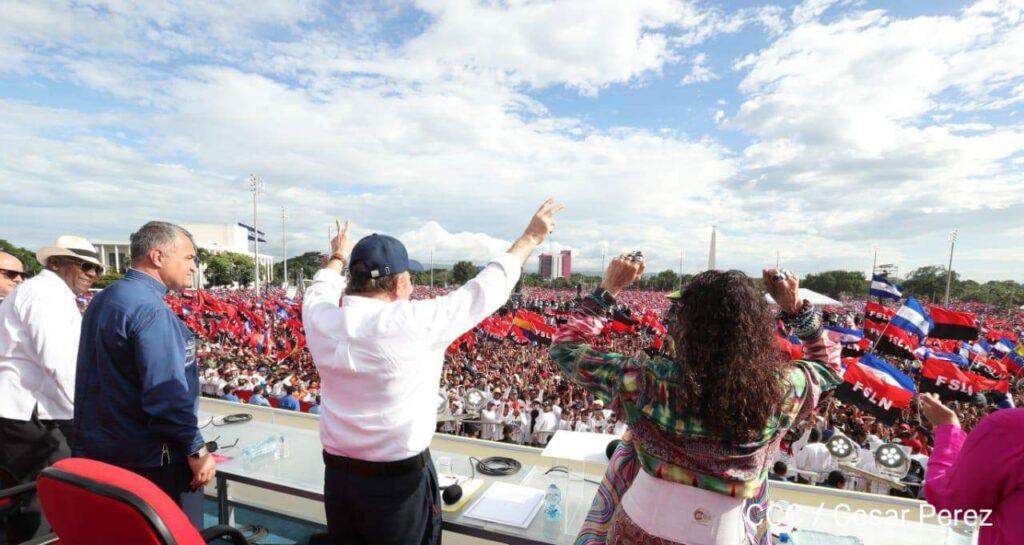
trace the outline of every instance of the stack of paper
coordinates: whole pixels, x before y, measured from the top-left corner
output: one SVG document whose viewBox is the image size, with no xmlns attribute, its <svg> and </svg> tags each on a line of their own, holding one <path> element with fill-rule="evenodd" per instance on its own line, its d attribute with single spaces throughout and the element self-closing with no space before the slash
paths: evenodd
<svg viewBox="0 0 1024 545">
<path fill-rule="evenodd" d="M 482 497 L 477 500 L 466 512 L 464 516 L 527 529 L 539 510 L 544 497 L 545 491 L 501 482 L 494 482 Z"/>
</svg>

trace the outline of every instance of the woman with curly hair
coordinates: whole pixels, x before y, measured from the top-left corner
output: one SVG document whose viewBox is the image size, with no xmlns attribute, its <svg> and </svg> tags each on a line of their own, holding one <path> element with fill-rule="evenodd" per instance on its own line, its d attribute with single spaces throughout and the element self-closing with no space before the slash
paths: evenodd
<svg viewBox="0 0 1024 545">
<path fill-rule="evenodd" d="M 769 543 L 766 520 L 768 470 L 786 430 L 812 413 L 822 392 L 840 384 L 838 347 L 830 345 L 822 329 L 820 312 L 798 296 L 798 279 L 787 271 L 764 270 L 764 284 L 782 310 L 780 317 L 803 342 L 804 359 L 786 363 L 777 347 L 773 324 L 776 317 L 751 279 L 739 271 L 707 271 L 694 277 L 667 315 L 674 356 L 640 360 L 592 348 L 618 292 L 643 275 L 643 259 L 618 258 L 611 262 L 601 287 L 581 302 L 582 315 L 572 318 L 557 331 L 550 352 L 551 358 L 572 380 L 585 387 L 630 425 L 630 437 L 618 447 L 576 543 L 726 545 Z"/>
</svg>

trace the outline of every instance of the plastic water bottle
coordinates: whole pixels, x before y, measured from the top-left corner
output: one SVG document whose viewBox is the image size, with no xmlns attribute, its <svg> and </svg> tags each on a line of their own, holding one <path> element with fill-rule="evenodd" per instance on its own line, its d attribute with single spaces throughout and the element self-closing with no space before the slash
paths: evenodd
<svg viewBox="0 0 1024 545">
<path fill-rule="evenodd" d="M 277 456 L 281 445 L 285 440 L 283 436 L 275 434 L 267 437 L 256 444 L 242 448 L 242 456 L 244 460 L 249 461 L 272 454 Z"/>
<path fill-rule="evenodd" d="M 544 499 L 543 511 L 547 520 L 552 521 L 559 520 L 561 517 L 561 493 L 558 487 L 553 483 L 548 486 Z"/>
<path fill-rule="evenodd" d="M 286 436 L 280 434 L 279 440 L 275 454 L 275 458 L 280 459 L 284 459 L 290 457 L 290 450 L 288 441 Z"/>
</svg>

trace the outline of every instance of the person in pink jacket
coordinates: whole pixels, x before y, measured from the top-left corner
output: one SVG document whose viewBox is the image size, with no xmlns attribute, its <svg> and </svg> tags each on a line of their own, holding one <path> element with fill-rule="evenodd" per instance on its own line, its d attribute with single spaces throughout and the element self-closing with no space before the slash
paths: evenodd
<svg viewBox="0 0 1024 545">
<path fill-rule="evenodd" d="M 1024 409 L 1008 409 L 1000 410 L 982 419 L 969 435 L 962 430 L 956 413 L 947 407 L 933 394 L 920 394 L 921 410 L 934 427 L 935 443 L 928 465 L 925 486 L 926 501 L 940 511 L 954 512 L 958 510 L 991 511 L 985 525 L 980 528 L 978 545 L 1007 545 L 1024 543 L 1024 475 Z"/>
</svg>

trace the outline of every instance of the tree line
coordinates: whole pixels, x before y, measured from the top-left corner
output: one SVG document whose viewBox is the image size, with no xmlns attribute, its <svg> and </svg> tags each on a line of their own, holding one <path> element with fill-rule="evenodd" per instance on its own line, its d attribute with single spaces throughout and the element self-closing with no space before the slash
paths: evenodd
<svg viewBox="0 0 1024 545">
<path fill-rule="evenodd" d="M 1010 280 L 995 280 L 982 283 L 969 279 L 963 279 L 954 269 L 949 292 L 952 298 L 991 305 L 1001 308 L 1014 308 L 1024 304 L 1024 284 Z M 254 271 L 252 255 L 229 252 L 214 253 L 201 248 L 198 253 L 204 272 L 204 285 L 209 288 L 252 284 Z M 844 297 L 862 298 L 867 296 L 870 284 L 861 271 L 831 270 L 807 275 L 801 279 L 801 286 L 837 299 Z M 904 295 L 935 302 L 941 301 L 944 296 L 948 269 L 943 266 L 925 266 L 912 271 L 903 278 L 890 279 L 903 287 Z M 600 276 L 575 273 L 568 278 L 545 279 L 536 273 L 526 273 L 522 279 L 526 287 L 548 287 L 558 289 L 572 289 L 578 286 L 588 291 L 598 286 L 601 280 Z M 637 290 L 673 291 L 685 286 L 693 276 L 688 274 L 681 275 L 669 269 L 647 275 L 634 285 Z M 435 286 L 464 284 L 477 274 L 479 268 L 470 261 L 463 260 L 455 263 L 451 268 L 434 268 L 433 281 Z M 324 255 L 315 251 L 288 258 L 289 284 L 296 284 L 296 278 L 309 279 L 322 267 Z M 29 275 L 37 274 L 42 268 L 35 258 L 35 253 L 0 238 L 0 250 L 11 254 L 20 259 Z M 94 283 L 94 288 L 103 288 L 123 276 L 111 270 Z M 430 285 L 431 271 L 414 272 L 413 280 L 416 285 Z M 277 262 L 273 269 L 273 284 L 282 284 L 284 271 L 283 262 Z M 261 279 L 267 278 L 268 268 L 261 269 Z M 760 277 L 755 275 L 755 282 L 760 283 Z"/>
</svg>

